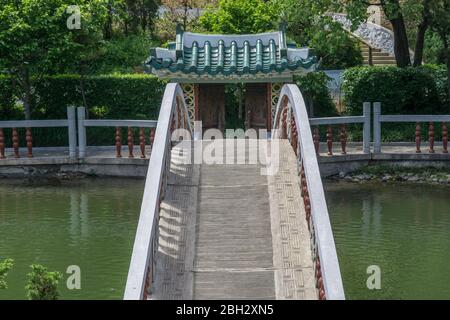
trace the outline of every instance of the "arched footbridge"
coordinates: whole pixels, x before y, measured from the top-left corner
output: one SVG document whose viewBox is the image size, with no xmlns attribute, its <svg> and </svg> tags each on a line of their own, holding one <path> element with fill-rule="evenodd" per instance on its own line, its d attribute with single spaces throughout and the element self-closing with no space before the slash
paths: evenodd
<svg viewBox="0 0 450 320">
<path fill-rule="evenodd" d="M 303 98 L 297 86 L 289 84 L 282 88 L 270 139 L 203 139 L 194 139 L 182 90 L 178 84 L 170 83 L 166 88 L 162 103 L 146 180 L 143 199 L 124 296 L 126 300 L 158 299 L 345 299 L 340 270 L 309 122 Z M 254 154 L 259 154 L 262 161 L 253 161 Z M 213 161 L 203 158 L 205 154 L 213 155 Z"/>
</svg>

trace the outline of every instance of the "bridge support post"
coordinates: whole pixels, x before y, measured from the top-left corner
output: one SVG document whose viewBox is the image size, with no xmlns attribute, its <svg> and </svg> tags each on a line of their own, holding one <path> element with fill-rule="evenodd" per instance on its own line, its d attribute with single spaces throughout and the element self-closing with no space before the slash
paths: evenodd
<svg viewBox="0 0 450 320">
<path fill-rule="evenodd" d="M 72 106 L 68 107 L 67 108 L 68 130 L 69 144 L 69 157 L 72 158 L 76 158 L 76 146 L 77 142 L 76 131 L 76 114 L 75 110 L 76 108 Z"/>
<path fill-rule="evenodd" d="M 363 125 L 363 152 L 366 154 L 370 154 L 371 133 L 371 106 L 370 102 L 364 102 L 363 107 L 364 124 Z"/>
<path fill-rule="evenodd" d="M 79 107 L 77 108 L 78 128 L 78 146 L 79 158 L 83 158 L 86 157 L 86 129 L 84 124 L 85 116 L 85 107 Z"/>
<path fill-rule="evenodd" d="M 381 153 L 381 124 L 380 120 L 381 114 L 381 103 L 379 102 L 375 102 L 374 105 L 373 115 L 374 115 L 373 121 L 374 133 L 374 153 L 377 154 Z"/>
</svg>

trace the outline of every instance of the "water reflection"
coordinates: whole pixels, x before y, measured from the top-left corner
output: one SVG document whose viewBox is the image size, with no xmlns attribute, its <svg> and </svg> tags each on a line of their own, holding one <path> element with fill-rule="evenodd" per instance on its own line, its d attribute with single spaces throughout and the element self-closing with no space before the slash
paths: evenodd
<svg viewBox="0 0 450 320">
<path fill-rule="evenodd" d="M 74 245 L 79 245 L 81 240 L 86 239 L 89 233 L 89 223 L 88 196 L 85 191 L 73 190 L 70 193 L 70 229 L 71 243 Z"/>
<path fill-rule="evenodd" d="M 58 185 L 32 181 L 0 181 L 0 257 L 9 257 L 15 259 L 16 265 L 8 277 L 9 290 L 0 290 L 0 299 L 16 298 L 25 299 L 26 274 L 31 263 L 41 263 L 53 270 L 64 272 L 69 264 L 79 265 L 82 272 L 82 290 L 70 291 L 61 287 L 62 297 L 67 299 L 86 298 L 121 298 L 126 279 L 137 223 L 144 186 L 144 180 L 118 179 L 84 179 L 75 181 L 64 181 Z"/>
<path fill-rule="evenodd" d="M 362 200 L 362 206 L 361 210 L 362 214 L 362 237 L 367 240 L 371 238 L 380 234 L 381 224 L 381 219 L 382 205 L 381 198 L 375 194 L 369 194 L 368 197 Z"/>
<path fill-rule="evenodd" d="M 431 298 L 450 299 L 450 272 L 449 274 L 450 253 L 447 249 L 450 245 L 450 188 L 446 186 L 434 186 L 403 184 L 371 184 L 325 183 L 326 196 L 347 298 L 376 299 L 401 298 L 424 299 Z M 379 265 L 382 272 L 382 290 L 369 291 L 365 285 L 368 276 L 365 271 L 369 265 Z"/>
</svg>

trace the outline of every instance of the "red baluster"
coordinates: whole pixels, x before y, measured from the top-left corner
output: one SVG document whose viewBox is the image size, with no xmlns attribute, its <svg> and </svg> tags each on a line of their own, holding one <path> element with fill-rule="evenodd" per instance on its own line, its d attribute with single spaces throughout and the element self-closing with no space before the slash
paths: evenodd
<svg viewBox="0 0 450 320">
<path fill-rule="evenodd" d="M 445 122 L 443 122 L 442 125 L 442 133 L 443 149 L 443 153 L 448 153 L 448 129 Z"/>
<path fill-rule="evenodd" d="M 133 132 L 131 127 L 128 127 L 128 139 L 127 137 L 129 153 L 128 158 L 134 158 L 133 151 Z"/>
<path fill-rule="evenodd" d="M 317 280 L 322 277 L 320 262 L 320 260 L 317 256 L 316 263 L 315 275 Z"/>
<path fill-rule="evenodd" d="M 170 129 L 171 131 L 169 132 L 173 133 L 176 128 L 176 121 L 175 114 L 172 114 L 171 128 Z"/>
<path fill-rule="evenodd" d="M 320 260 L 318 256 L 316 259 L 316 276 L 317 286 L 319 293 L 319 299 L 322 300 L 326 300 L 325 292 L 324 287 L 322 275 L 321 270 Z"/>
<path fill-rule="evenodd" d="M 421 153 L 420 147 L 421 139 L 421 130 L 420 123 L 418 122 L 416 123 L 415 134 L 416 152 L 417 153 Z"/>
<path fill-rule="evenodd" d="M 0 128 L 0 159 L 5 159 L 5 139 L 3 129 L 4 128 Z"/>
<path fill-rule="evenodd" d="M 12 131 L 12 141 L 14 153 L 14 157 L 16 158 L 20 158 L 19 151 L 19 137 L 18 133 L 17 128 L 13 128 Z"/>
<path fill-rule="evenodd" d="M 294 151 L 296 154 L 297 156 L 297 130 L 295 120 L 295 118 L 292 112 L 291 117 L 291 146 L 293 147 Z"/>
<path fill-rule="evenodd" d="M 328 155 L 333 155 L 332 150 L 333 137 L 332 128 L 330 124 L 327 129 L 327 133 L 326 135 L 327 139 Z"/>
<path fill-rule="evenodd" d="M 322 289 L 319 289 L 319 299 L 322 300 L 326 300 L 325 292 L 323 288 L 323 284 L 322 287 Z"/>
<path fill-rule="evenodd" d="M 430 122 L 429 125 L 428 135 L 429 139 L 429 153 L 435 153 L 434 146 L 434 134 L 435 136 L 434 129 L 434 123 L 432 122 Z"/>
<path fill-rule="evenodd" d="M 144 128 L 140 128 L 139 135 L 140 146 L 141 154 L 141 158 L 146 158 L 145 153 L 145 130 Z"/>
<path fill-rule="evenodd" d="M 286 106 L 283 110 L 282 115 L 282 130 L 281 137 L 282 139 L 286 139 L 287 137 L 287 108 Z"/>
<path fill-rule="evenodd" d="M 320 136 L 318 127 L 315 127 L 313 130 L 313 139 L 315 150 L 317 155 L 319 155 L 319 154 Z"/>
<path fill-rule="evenodd" d="M 155 137 L 155 128 L 151 128 L 150 131 L 150 146 L 151 150 L 153 149 L 153 145 Z"/>
<path fill-rule="evenodd" d="M 28 158 L 32 158 L 33 157 L 32 150 L 32 141 L 33 143 L 31 128 L 26 128 L 26 142 L 28 153 Z"/>
<path fill-rule="evenodd" d="M 347 132 L 346 126 L 344 123 L 341 127 L 340 137 L 341 143 L 342 154 L 344 154 L 345 156 L 346 152 L 347 138 L 348 137 Z"/>
<path fill-rule="evenodd" d="M 301 194 L 303 198 L 305 196 L 307 192 L 307 187 L 306 178 L 307 177 L 303 176 L 301 178 Z"/>
<path fill-rule="evenodd" d="M 310 229 L 310 225 L 311 209 L 309 195 L 307 191 L 305 192 L 307 193 L 304 198 L 304 203 L 306 215 L 306 219 L 308 223 L 308 229 Z"/>
<path fill-rule="evenodd" d="M 179 107 L 179 103 L 177 106 L 177 122 L 178 128 L 181 128 L 181 108 Z"/>
<path fill-rule="evenodd" d="M 116 154 L 116 158 L 120 158 L 122 157 L 121 154 L 122 143 L 121 140 L 121 129 L 120 127 L 116 127 L 115 134 L 115 138 Z"/>
</svg>

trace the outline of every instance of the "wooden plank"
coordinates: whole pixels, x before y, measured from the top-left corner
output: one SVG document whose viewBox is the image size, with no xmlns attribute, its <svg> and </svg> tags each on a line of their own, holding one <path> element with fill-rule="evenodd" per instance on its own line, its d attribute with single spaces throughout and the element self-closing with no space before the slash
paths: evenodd
<svg viewBox="0 0 450 320">
<path fill-rule="evenodd" d="M 275 176 L 267 177 L 261 175 L 261 165 L 182 165 L 183 158 L 173 157 L 168 192 L 162 204 L 159 224 L 160 236 L 160 246 L 155 284 L 156 292 L 154 298 L 165 299 L 317 299 L 314 281 L 309 235 L 306 224 L 299 190 L 295 156 L 288 142 L 282 142 L 281 147 L 280 169 Z"/>
</svg>

